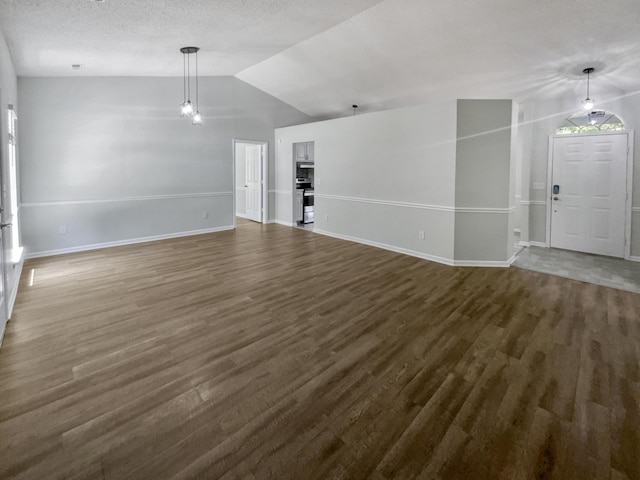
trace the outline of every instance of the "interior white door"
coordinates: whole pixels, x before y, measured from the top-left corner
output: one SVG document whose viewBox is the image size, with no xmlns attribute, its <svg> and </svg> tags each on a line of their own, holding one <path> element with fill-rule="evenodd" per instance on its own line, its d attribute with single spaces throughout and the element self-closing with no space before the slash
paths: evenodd
<svg viewBox="0 0 640 480">
<path fill-rule="evenodd" d="M 625 243 L 625 218 L 627 178 L 627 133 L 614 135 L 576 136 L 559 137 L 554 139 L 553 152 L 551 211 L 551 247 L 566 249 L 623 258 Z"/>
<path fill-rule="evenodd" d="M 246 161 L 246 180 L 245 184 L 246 194 L 246 214 L 248 219 L 261 222 L 262 210 L 262 193 L 261 189 L 262 171 L 262 145 L 247 145 L 245 157 Z"/>
</svg>

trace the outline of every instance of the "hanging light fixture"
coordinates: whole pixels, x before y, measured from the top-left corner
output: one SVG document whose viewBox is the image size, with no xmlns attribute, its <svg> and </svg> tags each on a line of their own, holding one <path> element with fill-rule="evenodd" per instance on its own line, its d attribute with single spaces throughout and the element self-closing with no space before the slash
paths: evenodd
<svg viewBox="0 0 640 480">
<path fill-rule="evenodd" d="M 584 110 L 590 111 L 594 108 L 594 101 L 589 97 L 590 91 L 590 74 L 594 72 L 595 69 L 592 66 L 587 68 L 583 69 L 583 74 L 587 74 L 587 94 L 586 98 L 582 102 Z"/>
<path fill-rule="evenodd" d="M 199 92 L 198 77 L 198 63 L 197 52 L 199 51 L 199 47 L 183 47 L 180 50 L 183 55 L 183 102 L 180 107 L 180 113 L 182 117 L 192 118 L 192 125 L 202 125 L 202 117 L 198 109 L 198 96 Z M 195 53 L 195 106 L 191 99 L 191 72 L 190 65 L 191 61 L 190 56 Z"/>
</svg>

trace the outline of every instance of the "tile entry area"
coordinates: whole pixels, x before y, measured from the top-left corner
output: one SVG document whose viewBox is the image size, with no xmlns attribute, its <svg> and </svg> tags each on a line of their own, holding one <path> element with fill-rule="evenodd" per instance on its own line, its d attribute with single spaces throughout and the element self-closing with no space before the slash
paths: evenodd
<svg viewBox="0 0 640 480">
<path fill-rule="evenodd" d="M 640 293 L 640 263 L 616 258 L 552 248 L 547 248 L 533 246 L 521 249 L 512 265 L 516 267 L 559 276 L 603 286 Z"/>
</svg>

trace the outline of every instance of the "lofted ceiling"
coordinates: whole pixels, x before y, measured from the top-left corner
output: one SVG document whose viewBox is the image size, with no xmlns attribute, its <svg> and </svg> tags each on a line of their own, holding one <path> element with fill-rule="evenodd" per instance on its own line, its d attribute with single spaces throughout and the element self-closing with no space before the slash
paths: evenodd
<svg viewBox="0 0 640 480">
<path fill-rule="evenodd" d="M 12 53 L 19 76 L 100 75 L 182 75 L 180 47 L 190 44 L 200 46 L 200 75 L 233 75 L 319 119 L 350 114 L 353 102 L 360 105 L 359 111 L 383 110 L 444 98 L 514 98 L 518 100 L 584 95 L 585 79 L 581 69 L 590 65 L 596 68 L 592 81 L 592 96 L 598 99 L 640 91 L 640 3 L 636 0 L 597 1 L 593 0 L 448 0 L 194 0 L 188 1 L 165 0 L 55 0 L 0 0 L 0 25 Z M 83 64 L 80 71 L 70 70 L 73 63 Z"/>
</svg>

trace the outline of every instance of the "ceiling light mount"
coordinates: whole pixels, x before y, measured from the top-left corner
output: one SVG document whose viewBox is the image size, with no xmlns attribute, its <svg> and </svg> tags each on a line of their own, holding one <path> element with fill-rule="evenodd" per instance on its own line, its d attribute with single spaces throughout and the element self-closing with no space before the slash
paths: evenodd
<svg viewBox="0 0 640 480">
<path fill-rule="evenodd" d="M 590 97 L 590 76 L 596 69 L 592 67 L 588 67 L 584 68 L 582 72 L 587 75 L 587 94 L 585 100 L 582 101 L 583 108 L 588 111 L 592 110 L 594 107 L 594 101 Z"/>
<path fill-rule="evenodd" d="M 199 47 L 187 46 L 189 47 L 183 47 L 179 50 L 183 55 L 183 102 L 180 106 L 180 111 L 181 117 L 192 118 L 192 124 L 198 126 L 202 126 L 202 117 L 198 108 L 199 87 L 198 74 L 198 55 Z M 191 55 L 195 55 L 195 106 L 191 99 L 191 85 L 192 81 L 191 74 Z"/>
</svg>

